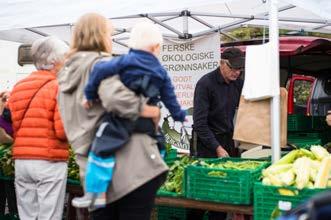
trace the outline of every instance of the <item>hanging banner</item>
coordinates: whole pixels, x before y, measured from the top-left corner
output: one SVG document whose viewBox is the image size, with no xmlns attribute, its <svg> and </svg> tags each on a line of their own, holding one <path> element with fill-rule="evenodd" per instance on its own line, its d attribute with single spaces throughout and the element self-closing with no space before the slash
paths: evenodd
<svg viewBox="0 0 331 220">
<path fill-rule="evenodd" d="M 191 134 L 191 129 L 193 122 L 192 116 L 194 91 L 197 81 L 205 74 L 217 68 L 219 64 L 220 56 L 220 37 L 219 33 L 215 33 L 200 38 L 187 40 L 169 39 L 165 39 L 160 56 L 160 60 L 170 77 L 175 88 L 175 92 L 178 100 L 183 109 L 186 109 L 188 113 L 187 120 L 184 124 L 188 134 Z M 162 108 L 162 112 L 163 120 L 161 120 L 162 128 L 166 138 L 166 142 L 179 151 L 185 153 L 189 153 L 189 147 L 188 138 L 190 137 L 183 138 L 183 132 L 181 132 L 181 123 L 176 123 L 173 121 L 166 108 Z"/>
</svg>

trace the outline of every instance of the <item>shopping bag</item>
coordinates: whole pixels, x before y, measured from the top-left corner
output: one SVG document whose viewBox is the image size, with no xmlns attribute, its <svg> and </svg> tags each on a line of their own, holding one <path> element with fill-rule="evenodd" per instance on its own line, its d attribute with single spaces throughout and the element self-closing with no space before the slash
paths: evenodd
<svg viewBox="0 0 331 220">
<path fill-rule="evenodd" d="M 248 101 L 241 97 L 236 120 L 233 139 L 242 142 L 251 143 L 259 145 L 267 146 L 271 146 L 271 138 L 270 105 L 271 99 L 269 99 L 258 101 Z M 280 134 L 281 138 L 280 143 L 281 147 L 285 147 L 287 143 L 287 92 L 285 88 L 280 88 Z"/>
</svg>

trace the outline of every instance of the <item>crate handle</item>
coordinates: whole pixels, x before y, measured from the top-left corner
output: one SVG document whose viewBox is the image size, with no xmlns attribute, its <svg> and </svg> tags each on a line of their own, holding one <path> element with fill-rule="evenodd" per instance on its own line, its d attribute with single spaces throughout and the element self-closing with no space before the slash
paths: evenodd
<svg viewBox="0 0 331 220">
<path fill-rule="evenodd" d="M 294 190 L 285 188 L 279 188 L 278 191 L 279 194 L 283 196 L 295 196 L 299 194 L 299 191 L 298 190 Z"/>
<path fill-rule="evenodd" d="M 227 173 L 223 171 L 215 171 L 217 170 L 208 172 L 206 176 L 213 177 L 221 178 L 225 178 L 227 177 Z"/>
</svg>

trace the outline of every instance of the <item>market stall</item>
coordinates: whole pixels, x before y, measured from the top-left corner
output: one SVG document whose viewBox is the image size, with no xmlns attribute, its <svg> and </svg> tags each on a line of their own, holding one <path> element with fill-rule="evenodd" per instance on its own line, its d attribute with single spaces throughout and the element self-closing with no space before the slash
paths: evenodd
<svg viewBox="0 0 331 220">
<path fill-rule="evenodd" d="M 114 40 L 118 45 L 119 51 L 126 47 L 127 34 L 134 21 L 146 19 L 151 20 L 161 26 L 165 36 L 179 39 L 183 41 L 189 42 L 194 38 L 216 32 L 226 35 L 225 31 L 245 24 L 250 25 L 267 26 L 267 15 L 273 14 L 272 24 L 297 30 L 302 29 L 330 33 L 330 1 L 303 1 L 289 0 L 283 1 L 278 5 L 272 5 L 271 13 L 265 3 L 258 0 L 254 1 L 194 1 L 169 1 L 156 4 L 152 1 L 135 2 L 141 7 L 132 7 L 133 2 L 127 5 L 122 1 L 95 1 L 83 4 L 82 7 L 77 7 L 78 1 L 63 2 L 55 1 L 58 7 L 56 11 L 50 2 L 36 1 L 25 1 L 18 7 L 10 1 L 1 1 L 0 6 L 7 14 L 0 14 L 0 39 L 29 43 L 41 36 L 56 35 L 69 42 L 71 30 L 74 21 L 83 13 L 90 11 L 97 11 L 113 19 L 118 32 Z M 323 173 L 317 175 L 319 184 L 309 181 L 311 173 L 303 172 L 306 176 L 288 174 L 292 179 L 285 181 L 282 172 L 268 174 L 262 172 L 270 164 L 270 158 L 266 158 L 253 166 L 247 165 L 254 160 L 232 159 L 223 159 L 211 161 L 191 161 L 183 166 L 184 157 L 179 160 L 174 159 L 170 165 L 172 171 L 179 171 L 180 175 L 170 173 L 166 184 L 162 187 L 156 200 L 157 205 L 202 209 L 207 210 L 233 212 L 248 215 L 254 214 L 254 219 L 264 219 L 272 216 L 273 212 L 278 209 L 278 214 L 289 209 L 327 187 L 327 168 L 323 169 Z M 277 131 L 277 124 L 279 120 L 276 115 L 273 119 L 274 130 L 273 135 L 274 162 L 279 158 L 279 135 Z M 272 33 L 273 55 L 278 59 L 278 26 L 272 26 Z M 81 188 L 78 184 L 74 185 L 69 182 L 67 189 L 69 193 L 69 207 L 71 197 L 82 194 Z M 8 168 L 12 163 L 5 158 L 5 177 L 3 181 L 12 181 L 13 171 Z M 303 153 L 294 155 L 291 159 L 280 159 L 287 167 L 294 166 L 296 160 L 302 158 Z M 330 162 L 319 156 L 303 151 L 312 160 L 317 160 L 326 168 Z M 278 76 L 278 61 L 275 62 L 272 72 Z M 274 101 L 274 113 L 279 113 L 279 105 Z M 77 171 L 69 172 L 69 179 L 72 174 L 77 181 Z M 68 219 L 74 218 L 71 209 L 69 208 Z M 313 166 L 314 162 L 301 163 L 309 170 L 308 163 Z M 264 184 L 259 182 L 261 174 L 264 178 Z M 170 10 L 181 9 L 181 12 L 170 12 Z M 49 12 L 49 16 L 45 16 L 41 11 Z M 309 189 L 311 182 L 316 189 Z M 299 176 L 302 181 L 294 183 Z M 202 13 L 193 11 L 200 8 Z M 171 178 L 176 179 L 174 185 Z M 325 153 L 323 157 L 330 158 Z M 265 204 L 272 204 L 268 208 Z M 231 181 L 231 186 L 226 184 Z M 270 183 L 265 180 L 269 178 Z M 162 12 L 166 8 L 167 12 Z M 244 163 L 244 168 L 240 166 Z M 275 96 L 279 95 L 276 91 Z"/>
</svg>

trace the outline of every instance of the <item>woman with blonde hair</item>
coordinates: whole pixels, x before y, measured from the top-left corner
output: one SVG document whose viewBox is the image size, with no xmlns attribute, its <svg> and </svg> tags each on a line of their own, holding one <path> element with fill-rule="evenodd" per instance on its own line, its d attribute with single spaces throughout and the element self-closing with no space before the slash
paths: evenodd
<svg viewBox="0 0 331 220">
<path fill-rule="evenodd" d="M 105 111 L 112 112 L 124 118 L 134 119 L 140 116 L 152 118 L 155 123 L 159 122 L 160 112 L 158 107 L 145 105 L 147 99 L 139 96 L 124 86 L 117 76 L 111 77 L 103 81 L 99 88 L 99 97 L 101 102 L 95 103 L 91 108 L 86 110 L 82 105 L 84 98 L 84 88 L 96 63 L 106 59 L 110 59 L 109 54 L 111 50 L 111 24 L 106 18 L 97 14 L 86 14 L 79 19 L 75 26 L 70 54 L 58 76 L 60 89 L 58 99 L 61 116 L 68 139 L 76 154 L 76 158 L 80 168 L 81 181 L 84 179 L 87 155 L 97 128 L 100 124 Z M 91 213 L 93 219 L 122 219 L 133 219 L 148 220 L 154 203 L 156 191 L 165 179 L 165 174 L 168 169 L 160 155 L 155 140 L 145 134 L 133 134 L 129 142 L 120 150 L 115 155 L 117 161 L 114 172 L 112 183 L 107 192 L 107 206 L 96 210 Z"/>
</svg>

